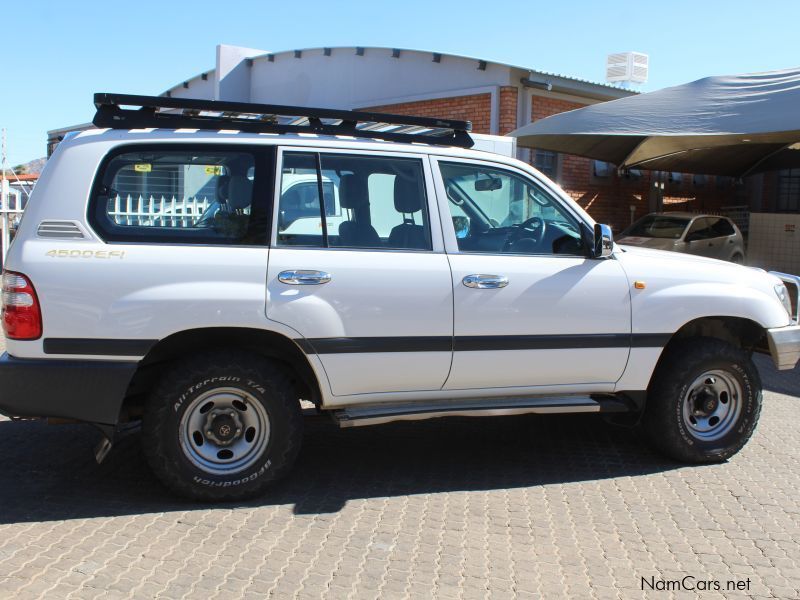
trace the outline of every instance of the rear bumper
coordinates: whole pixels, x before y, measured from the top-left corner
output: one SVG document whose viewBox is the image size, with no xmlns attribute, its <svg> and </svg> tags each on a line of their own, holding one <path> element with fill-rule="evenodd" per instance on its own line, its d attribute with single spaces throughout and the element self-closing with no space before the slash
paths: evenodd
<svg viewBox="0 0 800 600">
<path fill-rule="evenodd" d="M 0 413 L 17 417 L 58 417 L 111 425 L 117 424 L 119 412 L 129 384 L 137 367 L 136 362 L 71 360 L 29 359 L 14 358 L 5 353 L 0 358 Z"/>
<path fill-rule="evenodd" d="M 789 326 L 771 329 L 767 329 L 767 336 L 770 352 L 776 367 L 781 370 L 793 369 L 800 359 L 800 325 Z"/>
</svg>

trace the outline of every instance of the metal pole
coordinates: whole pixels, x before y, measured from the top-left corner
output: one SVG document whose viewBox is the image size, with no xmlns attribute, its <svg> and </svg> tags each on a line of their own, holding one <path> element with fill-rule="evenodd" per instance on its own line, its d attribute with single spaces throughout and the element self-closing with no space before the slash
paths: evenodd
<svg viewBox="0 0 800 600">
<path fill-rule="evenodd" d="M 8 246 L 9 245 L 8 214 L 9 183 L 6 177 L 7 154 L 6 149 L 6 129 L 2 128 L 2 156 L 0 159 L 0 170 L 2 173 L 0 183 L 0 217 L 2 221 L 1 225 L 0 240 L 0 257 L 2 261 L 2 265 L 4 265 Z"/>
</svg>

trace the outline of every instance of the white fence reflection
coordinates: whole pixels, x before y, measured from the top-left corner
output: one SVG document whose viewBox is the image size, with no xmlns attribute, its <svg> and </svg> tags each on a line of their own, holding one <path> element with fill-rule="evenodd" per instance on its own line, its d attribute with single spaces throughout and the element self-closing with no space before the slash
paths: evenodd
<svg viewBox="0 0 800 600">
<path fill-rule="evenodd" d="M 149 197 L 127 195 L 123 196 L 118 194 L 109 200 L 109 208 L 108 213 L 118 225 L 134 226 L 139 225 L 180 228 L 193 226 L 213 202 L 205 197 L 199 198 L 195 197 L 185 198 L 147 196 Z"/>
</svg>

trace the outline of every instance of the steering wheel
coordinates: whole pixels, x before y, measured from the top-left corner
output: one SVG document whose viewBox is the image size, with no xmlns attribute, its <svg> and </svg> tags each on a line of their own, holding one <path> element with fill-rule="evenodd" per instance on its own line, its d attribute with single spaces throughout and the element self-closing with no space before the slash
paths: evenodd
<svg viewBox="0 0 800 600">
<path fill-rule="evenodd" d="M 504 245 L 504 253 L 511 250 L 515 242 L 526 237 L 532 239 L 534 244 L 539 244 L 544 238 L 546 227 L 546 222 L 538 216 L 534 216 L 519 224 L 513 225 Z"/>
</svg>

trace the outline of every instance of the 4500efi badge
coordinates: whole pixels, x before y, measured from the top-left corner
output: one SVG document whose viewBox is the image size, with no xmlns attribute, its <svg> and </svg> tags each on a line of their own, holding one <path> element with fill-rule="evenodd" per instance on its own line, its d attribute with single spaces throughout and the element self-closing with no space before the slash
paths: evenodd
<svg viewBox="0 0 800 600">
<path fill-rule="evenodd" d="M 669 457 L 695 463 L 723 461 L 742 448 L 755 428 L 761 406 L 761 383 L 751 353 L 769 352 L 780 369 L 794 368 L 800 355 L 797 296 L 800 279 L 709 259 L 614 244 L 609 228 L 596 223 L 558 187 L 524 162 L 472 149 L 468 122 L 347 111 L 153 97 L 97 94 L 95 128 L 62 141 L 45 168 L 8 255 L 2 279 L 3 317 L 8 350 L 0 362 L 0 411 L 13 416 L 66 418 L 96 424 L 106 436 L 98 457 L 108 450 L 118 424 L 142 420 L 144 452 L 156 474 L 174 491 L 197 499 L 224 500 L 257 495 L 290 469 L 302 441 L 301 400 L 309 401 L 344 427 L 455 415 L 481 416 L 532 413 L 617 413 L 647 429 L 649 439 Z"/>
</svg>

